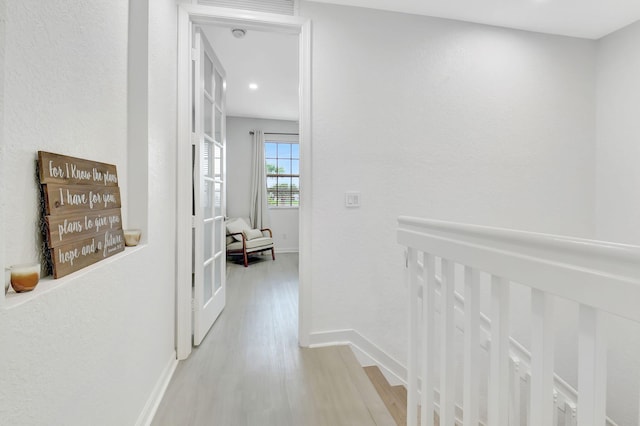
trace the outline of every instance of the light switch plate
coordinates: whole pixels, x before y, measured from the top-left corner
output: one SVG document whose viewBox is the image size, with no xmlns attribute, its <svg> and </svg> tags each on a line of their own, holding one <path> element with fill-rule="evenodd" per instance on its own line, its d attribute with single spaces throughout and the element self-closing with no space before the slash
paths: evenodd
<svg viewBox="0 0 640 426">
<path fill-rule="evenodd" d="M 361 196 L 360 192 L 356 192 L 350 191 L 345 193 L 345 206 L 349 208 L 361 207 L 360 206 L 360 200 Z"/>
</svg>

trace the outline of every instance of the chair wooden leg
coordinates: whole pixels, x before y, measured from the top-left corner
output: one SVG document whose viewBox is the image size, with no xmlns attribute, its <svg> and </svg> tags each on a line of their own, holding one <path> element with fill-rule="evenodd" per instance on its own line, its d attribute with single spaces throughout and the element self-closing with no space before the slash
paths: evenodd
<svg viewBox="0 0 640 426">
<path fill-rule="evenodd" d="M 272 260 L 275 260 L 275 255 L 274 248 L 271 249 L 272 256 Z"/>
<path fill-rule="evenodd" d="M 248 267 L 248 259 L 247 252 L 245 251 L 243 252 L 244 262 L 244 266 L 247 267 Z"/>
</svg>

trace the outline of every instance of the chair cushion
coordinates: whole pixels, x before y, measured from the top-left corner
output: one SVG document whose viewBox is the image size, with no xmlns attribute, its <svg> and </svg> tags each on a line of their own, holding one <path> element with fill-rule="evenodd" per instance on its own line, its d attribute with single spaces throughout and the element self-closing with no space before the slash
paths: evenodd
<svg viewBox="0 0 640 426">
<path fill-rule="evenodd" d="M 245 231 L 250 231 L 251 227 L 246 223 L 244 219 L 240 218 L 238 218 L 227 221 L 226 226 L 227 232 L 228 234 L 241 233 Z M 242 235 L 234 235 L 233 238 L 237 241 L 242 242 Z"/>
<path fill-rule="evenodd" d="M 273 246 L 273 242 L 272 238 L 268 237 L 262 237 L 246 241 L 246 248 L 248 252 L 257 249 L 269 248 L 269 247 Z M 242 250 L 242 242 L 234 242 L 227 245 L 227 250 Z"/>
<path fill-rule="evenodd" d="M 246 231 L 248 230 L 243 231 L 244 235 L 247 240 L 252 240 L 254 239 L 263 237 L 263 232 L 258 229 L 253 229 Z"/>
</svg>

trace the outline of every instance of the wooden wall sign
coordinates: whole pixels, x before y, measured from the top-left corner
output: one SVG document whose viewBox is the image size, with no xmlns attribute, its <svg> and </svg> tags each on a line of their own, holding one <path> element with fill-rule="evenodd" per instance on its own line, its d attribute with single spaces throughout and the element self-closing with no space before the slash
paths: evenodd
<svg viewBox="0 0 640 426">
<path fill-rule="evenodd" d="M 53 248 L 81 240 L 107 230 L 114 231 L 122 229 L 121 216 L 120 208 L 96 212 L 72 214 L 54 215 L 48 215 L 45 217 L 48 227 L 48 236 L 49 234 L 48 247 Z"/>
<path fill-rule="evenodd" d="M 116 166 L 62 155 L 39 151 L 38 154 L 38 167 L 41 184 L 57 183 L 58 184 L 82 184 L 112 186 L 118 186 L 118 182 Z"/>
<path fill-rule="evenodd" d="M 53 248 L 52 251 L 52 259 L 54 264 L 55 278 L 62 277 L 113 255 L 124 250 L 125 245 L 122 230 L 106 231 L 88 238 L 68 244 Z"/>
<path fill-rule="evenodd" d="M 42 185 L 45 198 L 46 213 L 49 215 L 54 215 L 119 208 L 121 208 L 119 187 L 100 187 L 89 185 L 68 185 L 46 184 Z"/>
<path fill-rule="evenodd" d="M 124 237 L 122 227 L 120 194 L 116 166 L 104 163 L 40 151 L 38 151 L 38 170 L 44 202 L 43 214 L 46 225 L 46 237 L 54 278 L 62 277 L 111 256 L 124 250 Z"/>
</svg>

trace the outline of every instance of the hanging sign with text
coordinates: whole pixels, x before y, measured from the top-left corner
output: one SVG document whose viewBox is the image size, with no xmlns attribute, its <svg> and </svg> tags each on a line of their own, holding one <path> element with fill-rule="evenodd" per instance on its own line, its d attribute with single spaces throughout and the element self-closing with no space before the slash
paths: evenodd
<svg viewBox="0 0 640 426">
<path fill-rule="evenodd" d="M 43 189 L 45 197 L 46 213 L 49 215 L 55 215 L 88 211 L 96 211 L 117 208 L 121 208 L 119 187 L 100 187 L 89 185 L 68 185 L 44 184 Z"/>
<path fill-rule="evenodd" d="M 68 244 L 53 248 L 51 253 L 54 266 L 55 277 L 58 278 L 69 274 L 113 255 L 124 250 L 125 245 L 123 233 L 120 229 L 116 231 L 106 231 L 88 238 Z"/>
<path fill-rule="evenodd" d="M 104 163 L 40 151 L 38 151 L 38 170 L 44 202 L 44 217 L 46 225 L 46 236 L 55 279 L 64 276 L 111 256 L 124 250 L 124 239 L 122 228 L 120 193 L 116 166 Z"/>
<path fill-rule="evenodd" d="M 41 184 L 84 184 L 100 186 L 118 186 L 118 182 L 116 166 L 62 155 L 39 151 L 38 154 L 38 167 Z"/>
<path fill-rule="evenodd" d="M 122 229 L 121 216 L 120 208 L 95 212 L 64 215 L 49 215 L 45 217 L 49 231 L 49 237 L 48 244 L 51 249 L 68 243 L 75 242 L 108 230 L 115 231 Z"/>
</svg>

